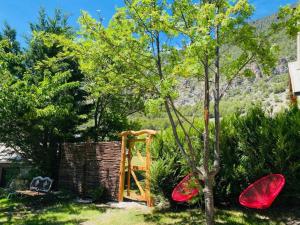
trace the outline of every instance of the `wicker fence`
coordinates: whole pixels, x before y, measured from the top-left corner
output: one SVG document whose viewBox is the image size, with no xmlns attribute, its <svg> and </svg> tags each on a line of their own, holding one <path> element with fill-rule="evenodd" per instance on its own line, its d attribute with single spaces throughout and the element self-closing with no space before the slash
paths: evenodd
<svg viewBox="0 0 300 225">
<path fill-rule="evenodd" d="M 59 186 L 67 189 L 84 196 L 85 194 L 101 185 L 106 188 L 106 196 L 108 199 L 117 200 L 119 184 L 119 177 L 121 154 L 121 142 L 101 142 L 99 143 L 66 143 L 64 145 L 60 168 Z"/>
</svg>

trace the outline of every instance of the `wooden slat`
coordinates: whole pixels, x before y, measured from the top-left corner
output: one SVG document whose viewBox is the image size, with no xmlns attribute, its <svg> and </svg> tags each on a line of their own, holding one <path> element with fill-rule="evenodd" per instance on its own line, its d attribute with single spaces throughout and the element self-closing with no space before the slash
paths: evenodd
<svg viewBox="0 0 300 225">
<path fill-rule="evenodd" d="M 124 136 L 122 136 L 121 154 L 121 160 L 119 180 L 119 189 L 118 200 L 119 202 L 123 201 L 124 182 L 125 174 L 125 169 L 126 151 L 126 137 Z"/>
<path fill-rule="evenodd" d="M 150 189 L 150 173 L 151 157 L 150 148 L 151 140 L 151 136 L 148 136 L 146 142 L 146 182 L 145 193 L 145 197 L 147 202 L 147 206 L 151 207 L 152 205 Z"/>
<path fill-rule="evenodd" d="M 142 130 L 140 131 L 125 131 L 120 134 L 122 136 L 129 136 L 127 135 L 139 136 L 145 134 L 151 135 L 155 135 L 157 132 L 158 131 L 150 130 Z"/>
<path fill-rule="evenodd" d="M 47 194 L 45 193 L 38 192 L 34 191 L 28 190 L 21 191 L 23 190 L 17 190 L 16 193 L 24 195 L 33 196 L 43 196 Z"/>
<path fill-rule="evenodd" d="M 146 201 L 145 196 L 140 195 L 133 193 L 129 196 L 126 196 L 126 195 L 123 197 L 130 199 L 130 200 L 141 201 Z"/>
<path fill-rule="evenodd" d="M 131 168 L 131 170 L 138 171 L 146 171 L 146 167 L 144 166 L 132 165 Z"/>
<path fill-rule="evenodd" d="M 145 196 L 145 192 L 139 182 L 137 178 L 135 173 L 133 172 L 135 171 L 131 171 L 132 176 L 134 179 L 139 189 L 142 196 Z"/>
<path fill-rule="evenodd" d="M 145 140 L 147 139 L 131 139 L 127 141 L 130 143 L 143 142 L 147 141 Z"/>
<path fill-rule="evenodd" d="M 130 146 L 128 150 L 128 154 L 127 156 L 128 162 L 128 166 L 127 171 L 128 169 L 127 178 L 127 195 L 130 196 L 130 189 L 131 181 L 130 183 L 131 173 L 131 147 L 133 146 Z"/>
<path fill-rule="evenodd" d="M 138 149 L 136 149 L 136 151 L 137 155 L 141 162 L 145 164 L 145 157 L 143 157 Z"/>
</svg>

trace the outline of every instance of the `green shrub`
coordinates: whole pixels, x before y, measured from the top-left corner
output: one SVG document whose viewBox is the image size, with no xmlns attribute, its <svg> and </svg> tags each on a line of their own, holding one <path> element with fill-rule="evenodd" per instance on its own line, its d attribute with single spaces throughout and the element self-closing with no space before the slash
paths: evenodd
<svg viewBox="0 0 300 225">
<path fill-rule="evenodd" d="M 7 190 L 3 189 L 5 188 L 0 188 L 0 198 L 4 198 L 7 197 L 8 193 Z"/>
<path fill-rule="evenodd" d="M 222 167 L 217 179 L 216 186 L 217 198 L 223 201 L 228 200 L 236 203 L 239 193 L 251 183 L 263 176 L 272 173 L 281 173 L 285 175 L 286 179 L 286 185 L 281 196 L 291 202 L 299 197 L 300 175 L 300 118 L 300 111 L 297 109 L 291 109 L 280 113 L 273 117 L 265 114 L 261 108 L 255 107 L 249 111 L 245 116 L 240 116 L 236 115 L 223 119 L 222 123 L 221 144 L 221 150 L 222 154 L 221 159 L 222 163 Z"/>
<path fill-rule="evenodd" d="M 16 163 L 11 163 L 13 164 L 9 167 L 5 168 L 5 172 L 3 176 L 2 177 L 3 181 L 4 179 L 4 184 L 5 188 L 8 188 L 14 179 L 16 179 L 20 173 L 20 169 L 17 165 Z"/>
<path fill-rule="evenodd" d="M 155 140 L 152 146 L 152 157 L 153 159 L 151 167 L 151 191 L 154 195 L 157 201 L 167 201 L 172 207 L 178 204 L 172 200 L 171 195 L 173 190 L 176 186 L 187 174 L 191 172 L 187 165 L 185 160 L 176 144 L 171 128 L 168 128 L 156 136 Z M 193 144 L 198 162 L 201 162 L 201 151 L 203 148 L 202 138 L 201 138 L 199 133 L 192 129 L 188 129 L 190 125 L 186 125 L 187 130 L 189 130 Z M 202 122 L 195 120 L 195 126 L 199 127 L 201 132 L 203 126 Z M 184 140 L 183 132 L 179 131 L 179 137 L 182 141 L 180 142 L 187 144 Z M 188 203 L 191 205 L 200 202 L 200 198 L 195 199 Z"/>
<path fill-rule="evenodd" d="M 216 203 L 227 202 L 237 203 L 239 194 L 251 183 L 263 176 L 273 173 L 282 173 L 286 178 L 286 184 L 284 189 L 278 200 L 286 200 L 290 203 L 299 202 L 300 172 L 300 111 L 295 108 L 284 111 L 274 116 L 266 114 L 260 106 L 253 106 L 245 114 L 237 113 L 222 119 L 221 134 L 221 172 L 216 176 L 215 191 Z M 165 199 L 172 204 L 171 194 L 173 189 L 189 170 L 175 142 L 170 127 L 158 135 L 152 149 L 153 161 L 151 170 L 152 176 L 152 193 L 160 199 Z M 201 162 L 201 151 L 204 147 L 200 137 L 195 133 L 191 133 L 192 138 L 197 154 L 199 165 Z M 196 120 L 196 125 L 201 131 L 203 128 L 203 124 Z M 213 131 L 210 136 L 213 138 Z M 183 141 L 182 133 L 180 137 Z"/>
<path fill-rule="evenodd" d="M 98 202 L 103 201 L 103 197 L 105 190 L 106 189 L 102 186 L 101 186 L 99 187 L 98 187 L 88 191 L 87 196 L 91 198 L 93 201 L 94 202 Z"/>
<path fill-rule="evenodd" d="M 154 195 L 156 203 L 157 202 L 167 201 L 171 206 L 175 204 L 171 197 L 172 192 L 175 186 L 177 185 L 187 172 L 186 166 L 184 164 L 181 154 L 174 141 L 172 133 L 170 129 L 167 129 L 159 135 L 157 135 L 153 143 L 152 150 L 153 161 L 151 167 L 151 191 Z"/>
</svg>

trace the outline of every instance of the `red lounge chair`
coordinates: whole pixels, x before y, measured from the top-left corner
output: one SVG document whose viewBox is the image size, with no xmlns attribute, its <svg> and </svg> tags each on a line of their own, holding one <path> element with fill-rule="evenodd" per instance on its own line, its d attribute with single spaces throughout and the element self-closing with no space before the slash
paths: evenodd
<svg viewBox="0 0 300 225">
<path fill-rule="evenodd" d="M 278 195 L 281 191 L 285 184 L 285 179 L 283 175 L 279 174 L 271 174 L 269 175 L 264 177 L 258 180 L 249 186 L 240 194 L 239 199 L 240 204 L 248 208 L 263 209 L 269 208 Z"/>
<path fill-rule="evenodd" d="M 185 202 L 198 195 L 200 186 L 198 180 L 194 178 L 192 174 L 188 174 L 174 189 L 172 193 L 172 198 L 174 201 L 181 202 Z"/>
</svg>

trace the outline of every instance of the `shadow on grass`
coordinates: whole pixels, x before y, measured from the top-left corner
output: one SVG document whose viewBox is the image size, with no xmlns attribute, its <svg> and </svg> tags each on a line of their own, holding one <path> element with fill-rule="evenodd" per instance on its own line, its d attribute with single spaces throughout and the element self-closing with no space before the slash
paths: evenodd
<svg viewBox="0 0 300 225">
<path fill-rule="evenodd" d="M 270 219 L 267 217 L 261 216 L 253 212 L 249 211 L 242 211 L 238 210 L 236 211 L 232 211 L 218 210 L 217 217 L 218 221 L 217 224 L 232 225 L 243 225 L 247 224 L 251 225 L 253 224 L 266 225 L 270 224 Z M 276 223 L 272 222 L 274 223 L 272 224 L 278 224 Z"/>
<path fill-rule="evenodd" d="M 37 207 L 37 202 L 21 199 L 23 200 L 12 200 L 0 201 L 0 224 L 9 225 L 15 224 L 22 225 L 47 225 L 78 224 L 82 223 L 90 219 L 86 213 L 94 214 L 94 211 L 98 212 L 101 220 L 101 214 L 106 212 L 110 207 L 105 205 L 101 206 L 92 204 L 87 204 L 87 205 L 75 203 L 72 201 L 57 201 L 47 202 Z M 217 210 L 216 218 L 217 224 L 228 225 L 245 225 L 260 224 L 258 225 L 300 224 L 300 208 L 295 207 L 291 208 L 271 208 L 267 210 L 254 210 L 237 207 L 235 208 L 223 208 Z M 124 212 L 124 209 L 114 209 L 114 215 L 125 213 L 135 213 L 131 216 L 143 217 L 140 219 L 147 223 L 162 225 L 193 225 L 204 224 L 205 218 L 203 210 L 199 208 L 193 208 L 195 209 L 154 211 L 153 213 L 142 211 L 137 212 L 129 211 Z M 128 218 L 133 218 L 129 216 Z"/>
<path fill-rule="evenodd" d="M 170 224 L 179 225 L 185 224 L 194 225 L 204 224 L 204 214 L 199 210 L 171 211 L 165 210 L 167 211 L 158 211 L 152 214 L 148 214 L 144 215 L 144 219 L 146 222 L 150 222 L 159 225 L 166 225 Z"/>
<path fill-rule="evenodd" d="M 253 224 L 266 225 L 273 224 L 271 225 L 290 224 L 300 224 L 300 208 L 286 209 L 274 209 L 262 211 L 246 209 L 236 208 L 231 208 L 226 210 L 222 209 L 218 210 L 216 216 L 216 224 L 229 225 L 251 225 Z M 160 225 L 168 225 L 173 224 L 177 225 L 184 224 L 189 225 L 204 224 L 205 220 L 205 216 L 203 210 L 199 209 L 191 209 L 193 210 L 177 211 L 160 211 L 150 214 L 144 214 L 144 221 Z"/>
<path fill-rule="evenodd" d="M 38 198 L 34 198 L 30 198 L 14 199 L 9 199 L 1 202 L 0 209 L 0 224 L 9 225 L 15 224 L 22 225 L 51 225 L 58 224 L 56 225 L 69 224 L 79 224 L 88 220 L 88 218 L 82 218 L 79 214 L 86 212 L 84 211 L 95 210 L 101 214 L 108 210 L 105 208 L 100 208 L 92 204 L 90 205 L 86 205 L 75 203 L 70 200 L 62 201 L 58 201 L 54 200 L 47 202 L 47 200 Z"/>
<path fill-rule="evenodd" d="M 87 220 L 81 219 L 73 219 L 67 220 L 69 219 L 63 220 L 61 220 L 54 216 L 53 217 L 41 218 L 37 215 L 34 216 L 28 219 L 21 219 L 13 221 L 9 221 L 3 224 L 6 225 L 11 225 L 15 224 L 22 225 L 56 225 L 73 224 L 79 224 L 84 222 Z"/>
<path fill-rule="evenodd" d="M 221 224 L 230 224 L 234 225 L 241 224 L 260 224 L 265 225 L 270 224 L 274 225 L 285 224 L 300 224 L 300 207 L 286 207 L 280 206 L 282 207 L 272 207 L 268 209 L 263 210 L 259 210 L 243 208 L 238 207 L 234 208 L 230 208 L 229 210 L 218 210 L 218 218 L 225 222 Z M 240 216 L 233 216 L 236 214 L 240 214 Z"/>
<path fill-rule="evenodd" d="M 252 214 L 253 213 L 254 213 L 259 216 L 268 218 L 271 220 L 276 222 L 276 224 L 279 224 L 280 222 L 286 224 L 300 224 L 300 207 L 298 206 L 291 207 L 287 206 L 283 206 L 279 207 L 275 207 L 265 210 L 253 210 Z M 242 210 L 245 211 L 250 211 L 248 210 Z"/>
</svg>

